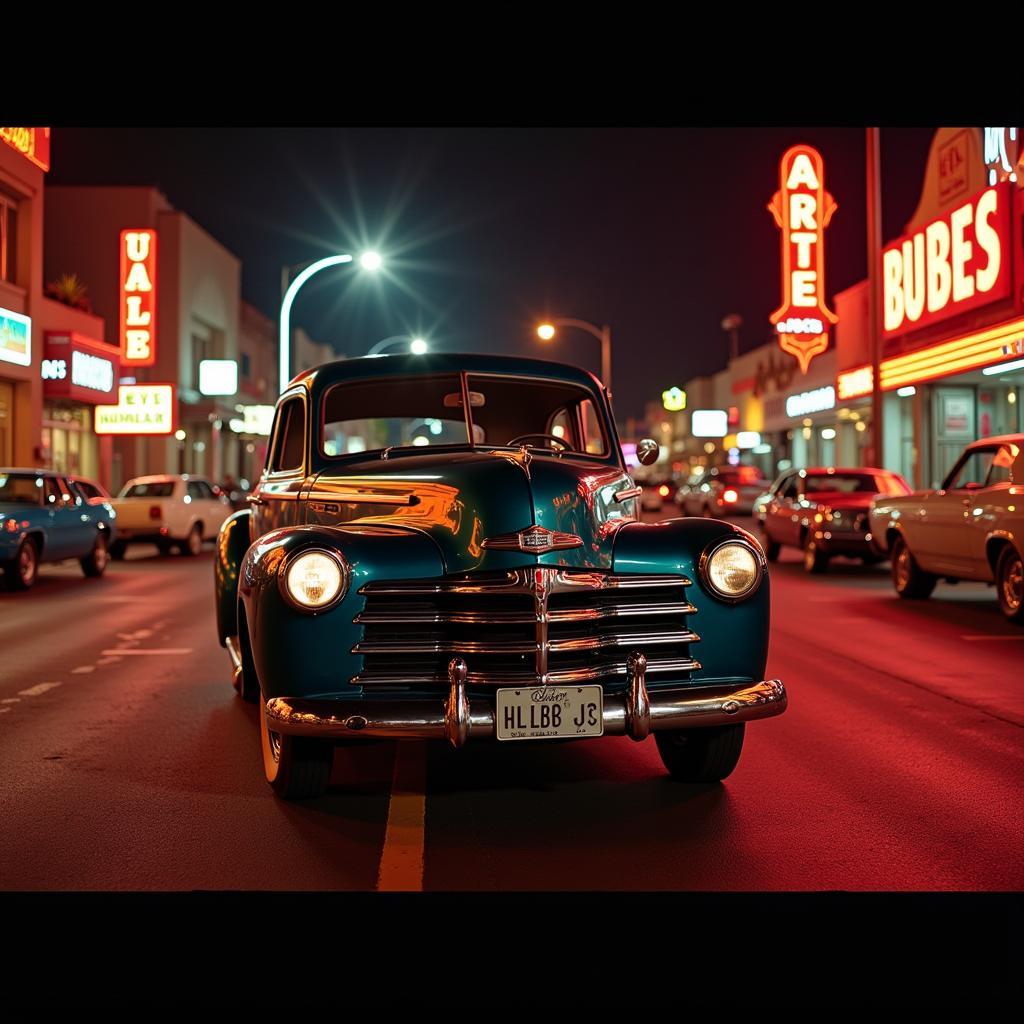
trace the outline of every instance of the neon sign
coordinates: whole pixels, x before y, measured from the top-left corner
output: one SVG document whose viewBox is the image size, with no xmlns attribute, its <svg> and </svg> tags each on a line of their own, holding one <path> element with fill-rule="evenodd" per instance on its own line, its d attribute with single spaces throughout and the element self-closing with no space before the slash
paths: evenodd
<svg viewBox="0 0 1024 1024">
<path fill-rule="evenodd" d="M 173 433 L 176 428 L 176 412 L 175 385 L 168 383 L 156 384 L 120 385 L 118 391 L 118 403 L 114 405 L 97 405 L 95 409 L 95 433 L 100 434 L 137 435 L 165 435 Z"/>
<path fill-rule="evenodd" d="M 835 390 L 832 386 L 825 386 L 811 391 L 789 396 L 786 401 L 786 414 L 791 418 L 797 418 L 806 416 L 811 413 L 830 410 L 834 408 L 836 399 Z"/>
<path fill-rule="evenodd" d="M 922 229 L 887 246 L 882 253 L 883 301 L 883 336 L 892 337 L 1005 297 L 1011 292 L 1010 227 L 1011 185 L 1007 183 L 985 189 L 958 207 L 928 223 Z"/>
<path fill-rule="evenodd" d="M 686 392 L 675 386 L 662 392 L 663 407 L 668 411 L 680 411 L 686 408 Z"/>
<path fill-rule="evenodd" d="M 50 167 L 50 127 L 0 127 L 0 141 L 5 142 L 39 167 L 44 171 L 48 171 Z"/>
<path fill-rule="evenodd" d="M 781 231 L 783 288 L 783 303 L 769 318 L 778 333 L 780 348 L 797 358 L 802 373 L 806 373 L 811 360 L 827 350 L 829 326 L 838 322 L 838 318 L 824 303 L 824 230 L 838 206 L 824 187 L 823 161 L 819 151 L 807 145 L 796 145 L 785 152 L 780 164 L 780 190 L 775 193 L 768 207 Z"/>
<path fill-rule="evenodd" d="M 120 284 L 121 354 L 122 365 L 149 366 L 155 362 L 156 272 L 157 232 L 151 229 L 125 229 L 120 234 Z"/>
</svg>

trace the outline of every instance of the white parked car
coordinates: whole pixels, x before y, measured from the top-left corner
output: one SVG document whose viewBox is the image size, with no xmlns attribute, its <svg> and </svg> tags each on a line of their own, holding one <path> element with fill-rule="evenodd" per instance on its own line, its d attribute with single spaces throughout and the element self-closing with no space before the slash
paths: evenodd
<svg viewBox="0 0 1024 1024">
<path fill-rule="evenodd" d="M 233 511 L 228 499 L 204 479 L 192 476 L 164 474 L 134 478 L 126 483 L 117 497 L 111 501 L 117 515 L 117 539 L 111 550 L 112 558 L 123 558 L 128 543 L 153 543 L 166 555 L 175 544 L 183 555 L 200 554 L 203 539 L 215 539 L 223 522 Z"/>
</svg>

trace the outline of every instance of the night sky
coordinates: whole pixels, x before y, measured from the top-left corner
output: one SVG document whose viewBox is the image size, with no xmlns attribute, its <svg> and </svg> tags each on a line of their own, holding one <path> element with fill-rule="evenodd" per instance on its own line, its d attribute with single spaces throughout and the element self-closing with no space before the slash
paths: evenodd
<svg viewBox="0 0 1024 1024">
<path fill-rule="evenodd" d="M 374 280 L 355 270 L 326 271 L 303 288 L 293 312 L 293 322 L 349 357 L 362 354 L 375 342 L 392 334 L 423 333 L 437 349 L 527 354 L 575 362 L 597 372 L 600 346 L 586 334 L 565 331 L 549 346 L 536 339 L 532 328 L 543 315 L 571 316 L 612 326 L 614 388 L 618 416 L 637 415 L 668 386 L 724 367 L 728 343 L 719 321 L 729 312 L 742 314 L 741 351 L 770 338 L 769 316 L 780 297 L 779 232 L 765 206 L 778 186 L 778 162 L 786 147 L 801 141 L 819 147 L 825 160 L 826 186 L 839 204 L 826 235 L 828 296 L 866 276 L 864 138 L 863 128 L 585 129 L 358 128 L 104 129 L 56 127 L 53 134 L 51 184 L 158 185 L 175 207 L 187 213 L 243 261 L 242 296 L 276 319 L 282 266 L 302 264 L 334 252 L 379 248 L 389 273 Z M 884 128 L 881 133 L 884 239 L 899 235 L 917 203 L 933 128 Z"/>
</svg>

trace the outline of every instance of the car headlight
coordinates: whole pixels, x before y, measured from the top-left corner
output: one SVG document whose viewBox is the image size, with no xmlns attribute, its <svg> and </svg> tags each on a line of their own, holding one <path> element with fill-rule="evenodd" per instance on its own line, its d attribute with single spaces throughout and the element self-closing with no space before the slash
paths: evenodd
<svg viewBox="0 0 1024 1024">
<path fill-rule="evenodd" d="M 703 584 L 714 594 L 727 601 L 739 601 L 749 596 L 756 590 L 764 573 L 764 557 L 747 542 L 738 540 L 728 540 L 723 542 L 717 542 L 705 550 L 700 559 L 699 569 Z"/>
<path fill-rule="evenodd" d="M 283 595 L 294 606 L 303 611 L 318 612 L 330 608 L 343 598 L 347 590 L 350 573 L 349 567 L 343 558 L 335 552 L 317 548 L 303 550 L 286 562 L 279 578 Z"/>
</svg>

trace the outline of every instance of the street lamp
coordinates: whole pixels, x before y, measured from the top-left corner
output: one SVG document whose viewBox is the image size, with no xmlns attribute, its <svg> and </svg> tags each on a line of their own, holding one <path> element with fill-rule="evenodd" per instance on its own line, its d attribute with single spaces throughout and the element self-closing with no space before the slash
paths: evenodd
<svg viewBox="0 0 1024 1024">
<path fill-rule="evenodd" d="M 367 356 L 375 356 L 381 354 L 385 348 L 394 343 L 399 342 L 403 342 L 408 343 L 408 349 L 411 354 L 420 355 L 425 354 L 428 350 L 429 346 L 426 340 L 420 337 L 409 338 L 407 335 L 395 335 L 384 339 L 373 345 L 371 349 L 367 352 Z"/>
<path fill-rule="evenodd" d="M 611 334 L 609 326 L 599 327 L 587 321 L 570 318 L 555 318 L 538 325 L 537 334 L 543 341 L 548 341 L 554 338 L 557 327 L 574 327 L 589 333 L 601 343 L 602 379 L 607 390 L 611 392 Z"/>
<path fill-rule="evenodd" d="M 286 289 L 283 295 L 280 316 L 279 341 L 279 360 L 280 390 L 284 390 L 291 378 L 290 363 L 291 350 L 290 325 L 290 312 L 298 291 L 307 280 L 316 273 L 326 268 L 352 262 L 353 256 L 349 254 L 336 254 L 314 262 L 301 271 Z M 366 252 L 360 258 L 360 263 L 363 268 L 372 271 L 380 268 L 382 261 L 380 255 L 375 252 Z"/>
</svg>

